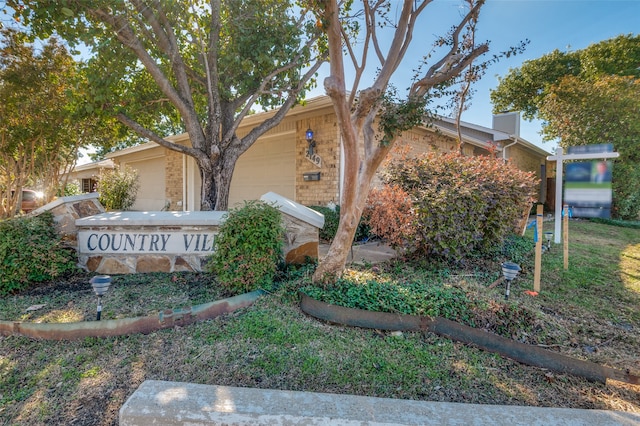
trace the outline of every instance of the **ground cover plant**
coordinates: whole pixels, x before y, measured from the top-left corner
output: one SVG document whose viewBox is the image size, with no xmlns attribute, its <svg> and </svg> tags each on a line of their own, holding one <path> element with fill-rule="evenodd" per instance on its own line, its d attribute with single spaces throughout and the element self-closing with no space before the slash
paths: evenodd
<svg viewBox="0 0 640 426">
<path fill-rule="evenodd" d="M 217 319 L 182 328 L 162 330 L 150 334 L 72 341 L 43 341 L 14 336 L 0 338 L 0 424 L 57 424 L 106 425 L 117 424 L 118 409 L 145 379 L 184 381 L 211 384 L 340 393 L 423 400 L 605 409 L 640 412 L 640 387 L 614 382 L 601 384 L 524 365 L 430 333 L 391 333 L 328 324 L 303 315 L 298 308 L 298 289 L 310 290 L 312 266 L 286 270 L 279 286 L 251 307 Z M 570 269 L 562 269 L 562 250 L 557 245 L 543 256 L 542 293 L 534 298 L 523 291 L 532 289 L 533 269 L 526 252 L 531 249 L 531 231 L 523 239 L 514 238 L 495 254 L 466 262 L 464 269 L 437 262 L 400 259 L 386 264 L 352 266 L 337 289 L 352 292 L 349 303 L 360 303 L 364 308 L 400 311 L 408 307 L 417 313 L 442 315 L 505 336 L 607 366 L 639 373 L 640 319 L 640 231 L 636 229 L 575 220 L 570 223 Z M 205 273 L 179 273 L 115 276 L 109 293 L 104 297 L 103 319 L 149 314 L 167 308 L 187 306 L 223 297 L 213 275 Z M 0 299 L 0 314 L 3 320 L 54 321 L 92 320 L 95 316 L 95 299 L 85 273 L 67 279 L 55 280 Z M 524 273 L 513 283 L 511 299 L 505 303 L 503 286 L 488 288 L 498 277 L 501 260 L 519 256 Z M 340 304 L 340 290 L 315 288 L 318 297 L 333 297 Z M 27 311 L 28 307 L 46 304 L 39 309 Z M 552 230 L 554 224 L 545 222 L 545 230 Z"/>
</svg>

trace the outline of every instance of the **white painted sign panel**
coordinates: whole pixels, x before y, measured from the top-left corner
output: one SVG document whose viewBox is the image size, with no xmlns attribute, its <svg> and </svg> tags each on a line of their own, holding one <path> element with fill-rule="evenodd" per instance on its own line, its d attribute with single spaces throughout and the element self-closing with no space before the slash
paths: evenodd
<svg viewBox="0 0 640 426">
<path fill-rule="evenodd" d="M 135 232 L 113 231 L 92 231 L 79 231 L 78 236 L 79 253 L 85 254 L 200 254 L 213 252 L 216 232 L 179 232 L 174 231 L 166 232 L 159 231 L 155 232 L 149 232 L 139 231 Z"/>
</svg>

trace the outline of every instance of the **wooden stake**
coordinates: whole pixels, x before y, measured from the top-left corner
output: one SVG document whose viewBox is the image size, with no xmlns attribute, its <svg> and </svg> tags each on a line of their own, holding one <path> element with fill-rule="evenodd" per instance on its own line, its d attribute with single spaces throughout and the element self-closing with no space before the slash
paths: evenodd
<svg viewBox="0 0 640 426">
<path fill-rule="evenodd" d="M 529 204 L 528 203 L 523 212 L 521 219 L 519 223 L 519 228 L 521 231 L 521 236 L 524 236 L 528 225 L 529 221 L 528 221 L 531 210 L 531 205 Z"/>
<path fill-rule="evenodd" d="M 563 221 L 563 240 L 564 262 L 564 270 L 568 270 L 569 248 L 569 239 L 568 234 L 569 226 L 569 206 L 565 204 L 563 207 L 564 214 Z"/>
<path fill-rule="evenodd" d="M 542 240 L 543 232 L 542 234 L 543 222 L 543 205 L 538 203 L 536 214 L 536 230 L 537 234 L 535 250 L 535 259 L 534 282 L 534 292 L 540 292 L 541 270 L 542 246 Z"/>
<path fill-rule="evenodd" d="M 488 287 L 488 289 L 492 289 L 502 282 L 504 279 L 504 277 L 502 276 L 496 280 L 491 284 Z"/>
</svg>

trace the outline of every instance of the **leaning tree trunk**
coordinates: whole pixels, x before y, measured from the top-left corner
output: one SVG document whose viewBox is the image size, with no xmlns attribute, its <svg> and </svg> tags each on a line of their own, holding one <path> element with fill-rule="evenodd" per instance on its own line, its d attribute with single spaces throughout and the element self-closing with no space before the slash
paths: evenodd
<svg viewBox="0 0 640 426">
<path fill-rule="evenodd" d="M 367 201 L 373 179 L 379 166 L 394 145 L 395 140 L 384 146 L 377 145 L 367 158 L 362 159 L 362 167 L 358 167 L 361 159 L 356 150 L 351 150 L 352 155 L 345 153 L 345 189 L 340 208 L 340 219 L 338 229 L 327 254 L 320 262 L 313 276 L 313 281 L 326 284 L 335 282 L 339 279 L 344 271 L 352 243 L 361 217 Z M 349 180 L 356 181 L 353 185 L 349 184 Z"/>
<path fill-rule="evenodd" d="M 379 166 L 394 145 L 396 138 L 383 145 L 376 137 L 375 122 L 380 106 L 380 98 L 384 92 L 385 83 L 380 81 L 373 86 L 359 93 L 357 106 L 353 112 L 348 98 L 345 83 L 342 50 L 341 25 L 338 18 L 339 10 L 336 0 L 326 3 L 325 14 L 327 22 L 331 22 L 327 30 L 330 50 L 330 76 L 325 79 L 324 84 L 326 92 L 332 100 L 342 138 L 344 157 L 344 171 L 343 192 L 340 204 L 340 220 L 338 230 L 326 256 L 321 260 L 313 276 L 313 282 L 330 283 L 337 281 L 344 271 L 349 251 L 368 196 L 373 178 Z"/>
<path fill-rule="evenodd" d="M 402 62 L 411 41 L 417 18 L 432 1 L 403 0 L 399 8 L 393 37 L 386 53 L 382 52 L 376 36 L 376 14 L 382 10 L 386 2 L 365 2 L 364 14 L 366 21 L 366 39 L 370 40 L 381 62 L 373 85 L 363 90 L 356 90 L 366 62 L 367 43 L 360 64 L 355 57 L 348 38 L 343 37 L 345 33 L 340 18 L 340 8 L 343 3 L 336 0 L 327 0 L 319 3 L 322 13 L 322 27 L 326 33 L 328 45 L 330 74 L 324 81 L 325 90 L 332 100 L 343 142 L 345 163 L 340 223 L 336 236 L 326 257 L 322 259 L 313 277 L 314 282 L 333 282 L 342 274 L 357 225 L 366 201 L 374 174 L 382 161 L 403 131 L 408 130 L 421 122 L 426 102 L 425 98 L 431 89 L 456 77 L 476 58 L 488 51 L 488 44 L 468 47 L 463 42 L 466 36 L 463 31 L 471 20 L 475 20 L 485 0 L 470 2 L 471 8 L 449 35 L 451 41 L 448 52 L 412 83 L 404 107 L 396 110 L 392 104 L 386 112 L 396 116 L 394 120 L 387 120 L 384 138 L 377 140 L 375 136 L 375 120 L 384 103 L 382 97 L 387 91 L 390 79 Z M 346 89 L 344 60 L 345 56 L 352 60 L 356 74 L 353 89 L 348 93 Z M 350 55 L 344 55 L 345 44 L 349 50 Z"/>
<path fill-rule="evenodd" d="M 342 274 L 346 266 L 346 263 L 359 221 L 366 202 L 366 195 L 362 201 L 358 196 L 358 200 L 348 204 L 342 203 L 340 209 L 340 217 L 338 229 L 326 256 L 320 262 L 313 276 L 313 281 L 326 284 L 335 282 Z M 361 188 L 358 184 L 358 192 L 362 194 L 369 192 L 367 188 Z"/>
</svg>

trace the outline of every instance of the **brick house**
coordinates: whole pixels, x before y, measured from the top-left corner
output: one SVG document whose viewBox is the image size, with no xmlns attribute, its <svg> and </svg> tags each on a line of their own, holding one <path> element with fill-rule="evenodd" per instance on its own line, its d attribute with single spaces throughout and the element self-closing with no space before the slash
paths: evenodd
<svg viewBox="0 0 640 426">
<path fill-rule="evenodd" d="M 305 105 L 294 107 L 280 124 L 266 133 L 240 157 L 236 165 L 231 185 L 229 205 L 234 206 L 245 200 L 256 199 L 268 192 L 274 192 L 305 205 L 326 205 L 340 202 L 342 175 L 340 132 L 330 98 L 323 96 L 308 100 Z M 192 158 L 160 146 L 152 141 L 112 153 L 106 156 L 120 167 L 128 166 L 139 170 L 140 189 L 133 210 L 155 211 L 159 210 L 188 211 L 200 210 L 200 179 L 197 166 Z M 487 155 L 493 147 L 498 147 L 497 154 L 511 161 L 522 170 L 533 171 L 542 182 L 546 182 L 546 157 L 550 153 L 518 137 L 519 116 L 495 116 L 493 129 L 466 123 L 461 124 L 465 155 Z M 441 117 L 429 127 L 417 127 L 402 134 L 402 142 L 410 146 L 411 152 L 416 154 L 434 150 L 444 152 L 457 149 L 457 136 L 454 120 Z M 272 111 L 246 116 L 238 132 L 241 137 Z M 310 156 L 305 132 L 312 128 L 315 143 L 314 155 Z M 167 138 L 176 143 L 189 143 L 187 133 Z M 545 200 L 546 187 L 542 184 L 539 200 Z"/>
</svg>

